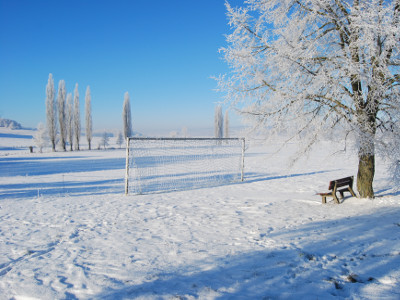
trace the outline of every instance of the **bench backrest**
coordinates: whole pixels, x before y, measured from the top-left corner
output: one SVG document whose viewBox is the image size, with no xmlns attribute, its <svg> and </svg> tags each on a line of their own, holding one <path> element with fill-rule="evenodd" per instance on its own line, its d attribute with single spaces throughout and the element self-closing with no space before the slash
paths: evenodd
<svg viewBox="0 0 400 300">
<path fill-rule="evenodd" d="M 329 190 L 333 190 L 335 187 L 336 184 L 336 188 L 337 188 L 345 186 L 350 186 L 352 189 L 354 177 L 352 176 L 344 178 L 341 179 L 335 180 L 334 180 L 329 183 Z"/>
</svg>

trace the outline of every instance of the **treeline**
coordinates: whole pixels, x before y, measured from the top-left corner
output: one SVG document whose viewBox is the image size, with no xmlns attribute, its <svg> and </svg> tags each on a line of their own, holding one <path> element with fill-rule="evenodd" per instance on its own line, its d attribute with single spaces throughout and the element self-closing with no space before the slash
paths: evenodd
<svg viewBox="0 0 400 300">
<path fill-rule="evenodd" d="M 64 80 L 59 80 L 57 97 L 55 97 L 55 93 L 54 82 L 52 74 L 50 72 L 46 89 L 46 116 L 47 132 L 53 151 L 56 151 L 56 146 L 58 142 L 62 150 L 66 152 L 67 144 L 68 143 L 70 147 L 70 151 L 76 150 L 80 150 L 81 125 L 80 108 L 78 85 L 76 82 L 73 98 L 71 93 L 67 94 Z M 85 97 L 85 131 L 89 149 L 91 151 L 91 143 L 93 135 L 92 128 L 91 103 L 91 96 L 90 87 L 87 85 Z"/>
</svg>

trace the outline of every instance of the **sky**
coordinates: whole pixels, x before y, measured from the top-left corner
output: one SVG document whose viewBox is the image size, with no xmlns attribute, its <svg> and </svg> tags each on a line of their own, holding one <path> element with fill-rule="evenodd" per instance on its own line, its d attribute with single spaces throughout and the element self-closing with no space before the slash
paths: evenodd
<svg viewBox="0 0 400 300">
<path fill-rule="evenodd" d="M 66 81 L 67 92 L 73 93 L 76 82 L 79 88 L 82 123 L 84 119 L 84 102 L 86 87 L 91 88 L 93 126 L 95 130 L 122 130 L 122 108 L 125 92 L 129 92 L 134 131 L 145 133 L 189 129 L 213 127 L 215 106 L 223 100 L 223 94 L 215 91 L 218 83 L 211 77 L 230 72 L 219 49 L 227 45 L 225 35 L 230 33 L 224 0 L 50 0 L 0 0 L 0 117 L 15 120 L 26 127 L 37 127 L 39 122 L 45 123 L 45 90 L 49 74 L 52 72 L 56 91 L 61 78 Z M 229 118 L 232 126 L 240 124 L 232 111 Z M 240 5 L 244 1 L 232 0 L 231 5 Z"/>
</svg>

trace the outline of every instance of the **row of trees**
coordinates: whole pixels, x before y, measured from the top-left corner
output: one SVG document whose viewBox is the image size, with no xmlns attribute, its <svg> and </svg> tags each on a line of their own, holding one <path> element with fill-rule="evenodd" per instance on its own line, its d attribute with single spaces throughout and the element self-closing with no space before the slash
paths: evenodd
<svg viewBox="0 0 400 300">
<path fill-rule="evenodd" d="M 71 151 L 76 150 L 80 150 L 79 143 L 80 143 L 81 129 L 80 106 L 79 97 L 78 84 L 75 85 L 73 101 L 71 93 L 66 93 L 65 80 L 59 80 L 57 98 L 55 96 L 54 82 L 52 74 L 50 72 L 46 89 L 46 114 L 47 132 L 53 151 L 56 151 L 56 145 L 58 140 L 63 151 L 66 151 L 67 142 L 69 143 Z M 91 99 L 90 86 L 88 86 L 86 90 L 85 101 L 85 112 L 86 136 L 90 150 L 91 149 L 92 133 Z"/>
<path fill-rule="evenodd" d="M 230 133 L 229 132 L 229 115 L 227 110 L 225 113 L 225 117 L 223 117 L 222 108 L 219 104 L 215 109 L 214 124 L 214 128 L 215 138 L 221 138 L 226 137 L 224 138 L 229 138 Z"/>
<path fill-rule="evenodd" d="M 105 131 L 104 131 L 101 137 L 100 144 L 99 143 L 98 149 L 100 149 L 102 145 L 104 150 L 105 148 L 109 145 L 110 135 Z M 121 149 L 121 145 L 124 143 L 124 139 L 123 136 L 121 132 L 119 132 L 116 138 L 115 144 L 116 143 Z"/>
</svg>

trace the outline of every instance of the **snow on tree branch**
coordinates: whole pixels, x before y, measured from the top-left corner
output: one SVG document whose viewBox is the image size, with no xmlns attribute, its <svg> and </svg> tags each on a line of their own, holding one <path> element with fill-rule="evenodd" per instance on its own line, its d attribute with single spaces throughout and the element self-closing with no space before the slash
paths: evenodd
<svg viewBox="0 0 400 300">
<path fill-rule="evenodd" d="M 219 78 L 219 89 L 224 92 L 227 101 L 241 111 L 242 115 L 253 123 L 254 128 L 281 131 L 294 130 L 293 134 L 301 135 L 303 140 L 308 138 L 304 146 L 304 151 L 322 136 L 336 128 L 341 128 L 341 139 L 345 140 L 350 132 L 357 137 L 359 155 L 373 155 L 377 152 L 387 154 L 393 151 L 393 146 L 386 142 L 382 137 L 389 127 L 395 138 L 400 139 L 399 122 L 399 88 L 400 32 L 399 27 L 400 1 L 370 0 L 366 1 L 286 0 L 247 0 L 245 7 L 235 8 L 227 4 L 227 13 L 232 31 L 227 37 L 228 46 L 220 49 L 230 68 L 230 74 Z"/>
</svg>

